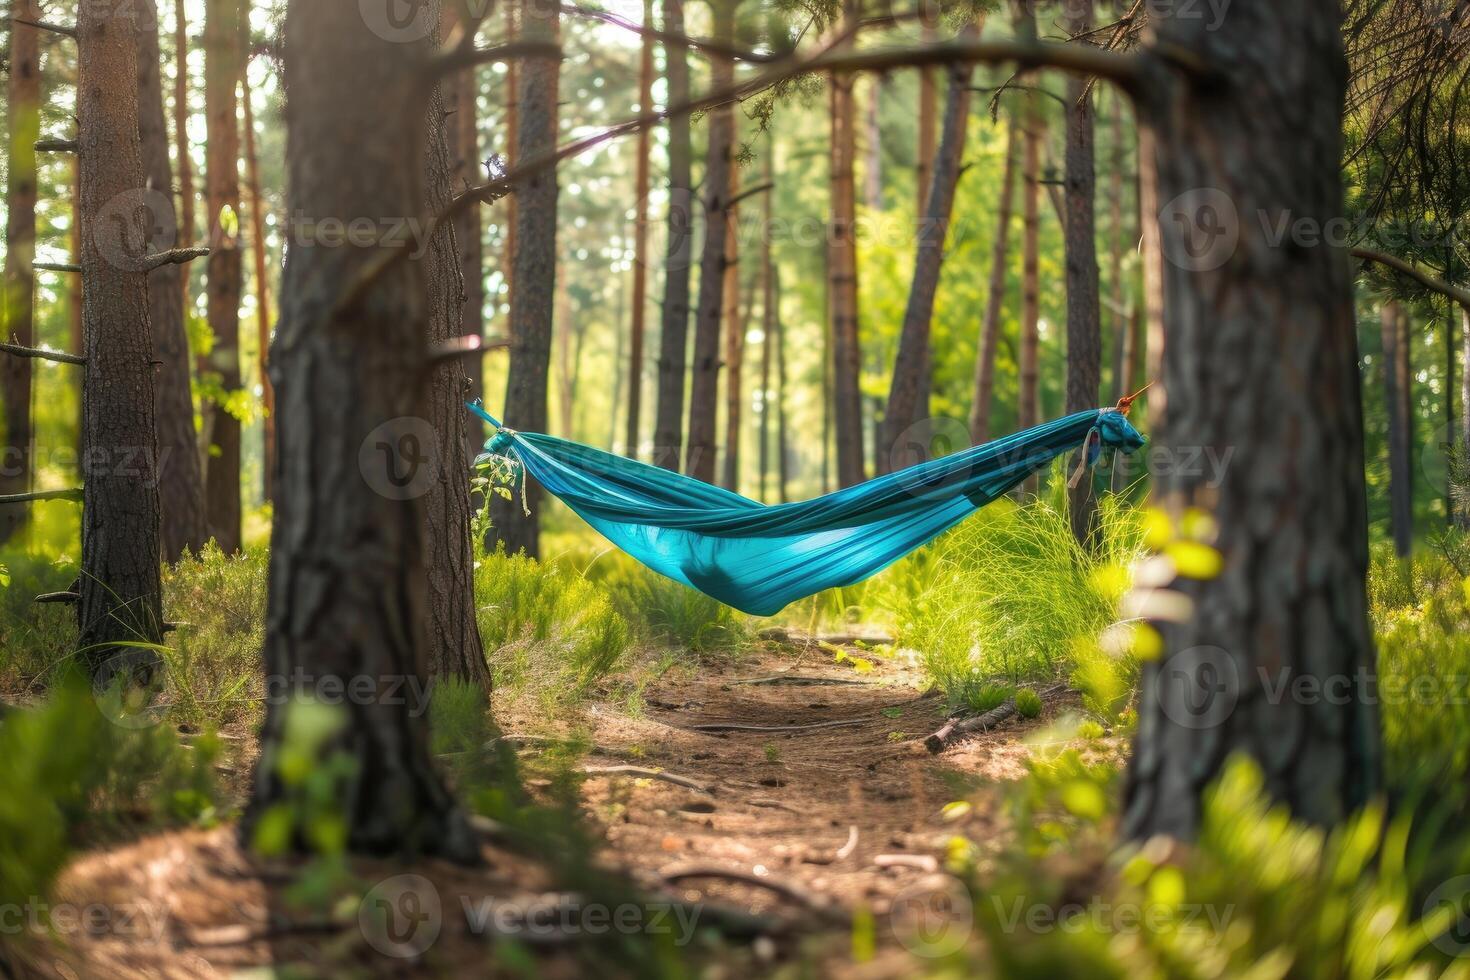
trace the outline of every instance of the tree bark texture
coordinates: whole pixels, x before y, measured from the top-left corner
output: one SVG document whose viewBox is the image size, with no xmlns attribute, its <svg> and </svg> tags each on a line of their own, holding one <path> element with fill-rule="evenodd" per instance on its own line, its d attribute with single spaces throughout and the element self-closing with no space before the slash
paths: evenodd
<svg viewBox="0 0 1470 980">
<path fill-rule="evenodd" d="M 1145 666 L 1140 695 L 1140 722 L 1126 785 L 1122 833 L 1136 840 L 1160 833 L 1189 838 L 1198 827 L 1202 792 L 1231 753 L 1246 753 L 1262 767 L 1266 791 L 1305 821 L 1332 826 L 1370 798 L 1380 786 L 1379 726 L 1371 699 L 1374 656 L 1366 615 L 1367 539 L 1360 390 L 1349 265 L 1337 247 L 1270 240 L 1266 228 L 1284 216 L 1324 223 L 1343 212 L 1340 117 L 1346 80 L 1337 2 L 1245 0 L 1213 30 L 1175 11 L 1150 14 L 1158 39 L 1221 74 L 1216 83 L 1202 89 L 1155 61 L 1141 118 L 1152 139 L 1147 166 L 1155 171 L 1166 321 L 1162 382 L 1168 397 L 1154 434 L 1153 454 L 1177 461 L 1192 453 L 1234 451 L 1224 468 L 1177 466 L 1155 472 L 1155 500 L 1172 514 L 1194 505 L 1213 513 L 1223 565 L 1218 575 L 1204 580 L 1178 577 L 1171 587 L 1191 600 L 1194 613 L 1177 622 L 1154 621 L 1164 639 L 1164 654 Z M 1287 679 L 1308 678 L 1347 697 L 1270 696 Z"/>
<path fill-rule="evenodd" d="M 504 419 L 512 428 L 545 432 L 548 420 L 548 391 L 556 284 L 556 219 L 558 190 L 556 168 L 547 166 L 526 177 L 516 188 L 516 247 L 512 258 L 510 324 L 511 346 Z M 557 139 L 560 60 L 540 56 L 521 62 L 516 159 L 525 159 L 553 150 Z M 491 504 L 492 528 L 487 538 L 487 547 L 503 544 L 507 552 L 539 557 L 539 484 L 527 477 L 523 499 L 508 500 L 494 495 Z M 519 36 L 524 39 L 556 41 L 560 30 L 557 7 L 530 3 L 520 10 Z"/>
<path fill-rule="evenodd" d="M 243 51 L 246 10 L 243 0 L 207 0 L 205 30 L 206 68 L 206 110 L 208 134 L 206 192 L 210 252 L 207 269 L 208 318 L 214 341 L 207 363 L 225 394 L 241 388 L 239 348 L 239 310 L 243 281 L 238 223 L 223 220 L 223 214 L 240 214 L 238 164 L 240 153 L 237 88 L 244 69 Z M 219 403 L 206 405 L 208 444 L 205 487 L 207 529 L 223 551 L 230 553 L 241 548 L 240 422 Z"/>
<path fill-rule="evenodd" d="M 729 205 L 735 134 L 734 106 L 724 106 L 708 112 L 708 147 L 703 178 L 705 231 L 701 257 L 698 302 L 695 317 L 695 328 L 684 473 L 711 484 L 715 481 L 717 447 L 716 442 L 721 336 L 727 261 L 727 228 L 732 220 Z M 713 0 L 713 32 L 716 39 L 729 43 L 733 38 L 736 0 Z M 734 63 L 727 58 L 711 58 L 711 88 L 717 91 L 730 87 L 734 77 Z"/>
<path fill-rule="evenodd" d="M 77 21 L 78 65 L 77 103 L 81 207 L 84 228 L 81 255 L 85 358 L 82 407 L 83 459 L 83 502 L 78 647 L 94 670 L 116 657 L 131 663 L 138 658 L 113 642 L 159 643 L 162 635 L 158 462 L 155 423 L 155 377 L 147 279 L 142 261 L 150 250 L 152 216 L 139 144 L 138 45 L 134 24 L 97 5 L 82 4 Z M 151 664 L 153 653 L 141 655 Z"/>
<path fill-rule="evenodd" d="M 721 486 L 739 492 L 740 452 L 740 439 L 743 417 L 743 370 L 745 339 L 745 327 L 741 318 L 741 288 L 738 249 L 738 206 L 731 205 L 729 209 L 725 235 L 726 240 L 724 298 L 725 379 L 725 433 Z M 733 168 L 730 176 L 732 197 L 737 189 L 737 175 Z"/>
<path fill-rule="evenodd" d="M 931 186 L 920 229 L 913 277 L 906 306 L 875 465 L 880 473 L 898 470 L 929 458 L 927 440 L 915 441 L 910 430 L 928 414 L 931 327 L 946 240 L 967 137 L 973 66 L 958 62 L 947 70 L 948 85 L 939 150 L 934 159 Z"/>
<path fill-rule="evenodd" d="M 1017 128 L 1012 120 L 1008 126 L 1001 194 L 997 209 L 997 225 L 992 251 L 987 298 L 980 340 L 977 346 L 974 391 L 969 418 L 969 428 L 972 441 L 978 445 L 989 440 L 994 387 L 995 358 L 999 337 L 1000 316 L 1005 300 L 1006 270 L 1013 205 L 1017 148 Z"/>
<path fill-rule="evenodd" d="M 837 482 L 840 487 L 855 485 L 865 479 L 858 298 L 854 159 L 856 147 L 855 134 L 854 75 L 838 72 L 830 76 L 831 141 L 830 156 L 831 225 L 828 242 L 833 414 L 836 443 Z M 845 4 L 844 25 L 850 25 L 858 13 L 850 0 Z"/>
<path fill-rule="evenodd" d="M 1022 250 L 1022 286 L 1018 368 L 1018 428 L 1023 430 L 1039 423 L 1040 417 L 1038 382 L 1039 358 L 1039 246 L 1040 148 L 1042 136 L 1042 123 L 1035 94 L 1028 94 L 1024 100 L 1022 187 L 1023 233 Z M 1038 476 L 1032 474 L 1022 485 L 1022 493 L 1035 495 L 1039 484 Z"/>
<path fill-rule="evenodd" d="M 7 91 L 9 125 L 7 153 L 6 242 L 0 339 L 27 347 L 35 346 L 34 319 L 34 272 L 37 183 L 35 142 L 39 134 L 41 84 L 38 30 L 15 21 L 41 19 L 35 0 L 11 0 L 10 9 Z M 0 456 L 0 494 L 20 494 L 30 491 L 33 478 L 33 424 L 31 406 L 34 365 L 30 359 L 0 354 Z M 14 537 L 28 523 L 29 503 L 0 505 L 0 544 Z"/>
<path fill-rule="evenodd" d="M 419 450 L 401 440 L 432 412 L 423 383 L 431 301 L 426 291 L 425 262 L 398 263 L 348 308 L 340 302 L 351 281 L 379 254 L 378 248 L 334 247 L 308 241 L 291 247 L 285 272 L 273 363 L 279 406 L 279 461 L 264 660 L 269 677 L 319 686 L 325 678 L 356 694 L 341 699 L 343 727 L 327 747 L 348 754 L 355 767 L 336 793 L 352 852 L 434 854 L 462 861 L 478 860 L 478 846 L 466 820 L 430 763 L 426 706 L 404 691 L 422 690 L 429 646 L 425 498 L 401 491 L 393 475 L 420 477 Z M 425 107 L 421 89 L 403 81 L 425 71 L 430 46 L 386 41 L 369 30 L 355 5 L 290 0 L 285 25 L 288 214 L 381 222 L 384 216 L 418 214 L 424 205 Z M 267 707 L 251 802 L 241 829 L 247 841 L 262 815 L 293 797 L 280 767 L 293 700 L 272 698 Z M 452 252 L 445 252 L 443 267 L 453 268 Z M 298 827 L 295 846 L 307 845 Z"/>
<path fill-rule="evenodd" d="M 269 353 L 271 325 L 268 255 L 264 216 L 265 209 L 260 179 L 251 88 L 248 76 L 248 64 L 243 64 L 241 74 L 241 92 L 247 184 L 250 202 L 251 247 L 257 303 L 256 327 L 263 414 L 262 425 L 263 447 L 263 498 L 268 501 L 274 499 L 274 475 L 276 467 L 275 406 L 274 390 L 269 377 Z"/>
<path fill-rule="evenodd" d="M 200 549 L 207 540 L 204 510 L 204 489 L 197 444 L 184 302 L 187 265 L 166 264 L 148 273 L 149 307 L 155 356 L 159 363 L 155 379 L 163 559 L 170 561 Z M 148 193 L 150 253 L 175 247 L 179 238 L 172 193 L 172 170 L 163 96 L 157 11 L 150 0 L 143 5 L 137 26 L 140 145 Z"/>
<path fill-rule="evenodd" d="M 657 399 L 652 462 L 677 472 L 681 467 L 690 302 L 690 270 L 693 242 L 693 212 L 691 126 L 689 116 L 681 114 L 668 120 L 669 207 L 657 385 Z M 678 44 L 665 44 L 668 104 L 687 102 L 690 91 L 689 71 L 686 48 Z M 663 30 L 671 35 L 684 33 L 683 0 L 662 0 Z"/>
<path fill-rule="evenodd" d="M 1408 352 L 1405 311 L 1398 302 L 1385 302 L 1380 311 L 1383 356 L 1382 360 L 1387 422 L 1387 441 L 1389 456 L 1390 523 L 1396 553 L 1401 557 L 1409 556 L 1412 545 L 1412 504 L 1410 444 L 1405 394 L 1401 387 L 1408 379 L 1406 359 Z"/>
<path fill-rule="evenodd" d="M 634 252 L 628 375 L 626 454 L 635 459 L 639 457 L 646 323 L 648 264 L 647 246 L 649 214 L 648 198 L 650 186 L 651 128 L 646 127 L 639 129 L 636 152 Z M 651 111 L 654 65 L 652 37 L 644 36 L 640 54 L 638 109 L 640 113 Z M 654 25 L 652 0 L 644 0 L 642 21 L 645 28 L 652 30 Z"/>
</svg>

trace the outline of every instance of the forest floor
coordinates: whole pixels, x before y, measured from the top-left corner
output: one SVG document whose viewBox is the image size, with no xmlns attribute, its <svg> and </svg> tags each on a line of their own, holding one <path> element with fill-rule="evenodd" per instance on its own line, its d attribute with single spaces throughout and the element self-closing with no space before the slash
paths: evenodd
<svg viewBox="0 0 1470 980">
<path fill-rule="evenodd" d="M 712 919 L 764 934 L 711 949 L 697 939 L 690 960 L 721 965 L 715 976 L 764 975 L 803 964 L 829 975 L 889 977 L 915 971 L 913 929 L 954 886 L 941 870 L 950 842 L 958 833 L 980 846 L 982 864 L 1010 842 L 1004 786 L 1024 774 L 1028 738 L 1075 701 L 1070 691 L 1051 694 L 1039 719 L 1012 719 L 933 756 L 922 743 L 946 718 L 944 698 L 922 690 L 921 675 L 904 657 L 834 657 L 832 646 L 764 643 L 757 649 L 661 673 L 632 705 L 594 698 L 579 709 L 579 733 L 592 747 L 574 764 L 583 771 L 582 803 L 594 831 L 605 838 L 596 860 L 670 902 L 707 903 Z M 304 975 L 484 972 L 488 960 L 485 922 L 474 914 L 488 902 L 529 914 L 547 901 L 550 876 L 545 866 L 487 838 L 484 869 L 463 869 L 432 860 L 411 866 L 353 859 L 350 873 L 413 914 L 423 895 L 405 905 L 401 886 L 411 872 L 439 906 L 427 948 L 399 944 L 386 951 L 355 911 L 304 914 L 291 900 L 298 873 L 249 856 L 228 826 L 159 834 L 115 848 L 85 852 L 64 873 L 55 897 L 56 907 L 130 909 L 133 928 L 71 929 L 37 952 L 31 964 L 48 975 L 224 976 L 252 968 L 294 964 Z M 578 976 L 598 957 L 597 943 L 559 929 L 533 936 L 519 921 L 521 952 L 496 954 L 506 974 Z M 250 735 L 236 735 L 224 778 L 242 803 L 254 750 Z M 508 733 L 538 728 L 532 705 L 509 705 L 498 719 Z M 678 907 L 658 926 L 687 939 Z M 595 772 L 622 765 L 660 773 Z M 647 910 L 631 931 L 656 926 Z M 546 781 L 532 778 L 532 794 L 548 792 Z"/>
</svg>

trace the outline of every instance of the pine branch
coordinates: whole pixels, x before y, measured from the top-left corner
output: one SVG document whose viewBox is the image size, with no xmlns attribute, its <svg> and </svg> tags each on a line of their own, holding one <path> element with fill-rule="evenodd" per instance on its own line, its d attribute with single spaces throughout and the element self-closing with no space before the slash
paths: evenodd
<svg viewBox="0 0 1470 980">
<path fill-rule="evenodd" d="M 210 249 L 206 247 L 188 247 L 171 249 L 146 256 L 142 261 L 142 267 L 140 271 L 152 271 L 165 265 L 172 264 L 183 264 L 210 254 Z"/>
<path fill-rule="evenodd" d="M 1351 249 L 1351 253 L 1354 257 L 1391 268 L 1413 279 L 1429 290 L 1451 299 L 1470 311 L 1470 291 L 1446 282 L 1403 259 L 1385 252 L 1366 248 L 1356 247 Z"/>
<path fill-rule="evenodd" d="M 14 17 L 12 22 L 23 25 L 76 39 L 77 33 L 75 28 L 57 24 Z"/>
<path fill-rule="evenodd" d="M 82 500 L 83 491 L 80 487 L 71 489 L 40 491 L 10 495 L 0 495 L 0 504 L 15 504 L 36 501 L 42 501 L 63 499 L 78 501 Z"/>
<path fill-rule="evenodd" d="M 32 348 L 14 344 L 0 342 L 0 351 L 15 356 L 24 358 L 48 360 L 63 363 L 83 365 L 87 362 L 84 357 L 63 352 Z"/>
</svg>

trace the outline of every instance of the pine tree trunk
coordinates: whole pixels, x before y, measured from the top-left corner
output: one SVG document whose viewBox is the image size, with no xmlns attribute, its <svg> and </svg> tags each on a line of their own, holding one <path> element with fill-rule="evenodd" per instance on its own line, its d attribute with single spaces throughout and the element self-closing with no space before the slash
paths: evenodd
<svg viewBox="0 0 1470 980">
<path fill-rule="evenodd" d="M 474 552 L 469 485 L 471 467 L 469 421 L 464 405 L 474 388 L 464 369 L 468 358 L 454 358 L 438 362 L 429 375 L 425 418 L 439 448 L 438 470 L 428 485 L 423 504 L 425 540 L 433 544 L 427 555 L 427 674 L 434 678 L 456 677 L 490 692 L 491 680 L 478 627 L 474 589 Z M 456 238 L 457 223 L 451 222 L 431 238 L 421 263 L 428 294 L 426 346 L 444 344 L 464 330 L 466 294 L 462 268 L 463 252 Z M 436 88 L 427 108 L 422 203 L 417 213 L 430 216 L 445 211 L 454 195 L 455 159 L 450 150 L 449 132 L 458 125 L 457 114 L 448 114 L 442 93 Z"/>
<path fill-rule="evenodd" d="M 325 748 L 348 754 L 355 769 L 336 789 L 350 851 L 429 854 L 470 862 L 478 860 L 478 843 L 430 760 L 423 687 L 427 679 L 426 513 L 422 497 L 405 497 L 359 456 L 366 441 L 382 438 L 390 478 L 405 465 L 416 475 L 418 459 L 400 450 L 394 420 L 432 415 L 423 384 L 430 307 L 423 261 L 397 264 L 348 309 L 338 307 L 348 283 L 378 252 L 307 244 L 290 249 L 273 359 L 280 413 L 278 478 L 264 659 L 268 676 L 317 690 L 327 681 L 352 694 L 337 699 L 343 726 Z M 285 23 L 285 73 L 287 93 L 288 213 L 380 222 L 383 215 L 417 214 L 424 205 L 424 106 L 419 88 L 402 82 L 427 71 L 428 44 L 392 43 L 371 32 L 354 5 L 290 0 Z M 280 767 L 293 700 L 268 701 L 251 803 L 241 829 L 247 842 L 264 814 L 294 798 Z M 306 849 L 304 829 L 297 827 L 293 844 Z M 440 268 L 454 268 L 451 251 Z"/>
<path fill-rule="evenodd" d="M 830 76 L 831 102 L 830 190 L 832 220 L 828 246 L 829 264 L 833 416 L 835 425 L 838 486 L 845 487 L 864 481 L 863 407 L 860 387 L 861 351 L 859 334 L 854 165 L 855 137 L 854 75 L 836 72 Z M 845 29 L 858 16 L 853 0 L 846 0 L 843 21 Z"/>
<path fill-rule="evenodd" d="M 1452 299 L 1446 298 L 1444 326 L 1445 338 L 1445 382 L 1444 405 L 1446 423 L 1445 454 L 1447 458 L 1455 458 L 1460 450 L 1461 436 L 1459 429 L 1459 417 L 1455 410 L 1455 391 L 1464 382 L 1457 379 L 1456 330 L 1459 317 L 1458 308 Z M 1453 481 L 1447 480 L 1445 484 L 1444 504 L 1447 521 L 1451 526 L 1462 526 L 1462 517 L 1457 513 Z M 1466 349 L 1470 351 L 1470 338 L 1467 338 Z M 1450 274 L 1446 269 L 1446 278 Z"/>
<path fill-rule="evenodd" d="M 1001 194 L 997 209 L 997 225 L 992 252 L 987 298 L 981 337 L 977 349 L 974 391 L 969 418 L 969 428 L 972 441 L 978 445 L 990 439 L 990 422 L 994 385 L 995 356 L 999 338 L 1000 315 L 1005 300 L 1006 270 L 1013 205 L 1017 148 L 1017 129 L 1012 119 L 1008 126 Z"/>
<path fill-rule="evenodd" d="M 919 91 L 916 181 L 916 210 L 921 226 L 926 212 L 930 190 L 933 184 L 933 172 L 936 150 L 937 88 L 935 84 L 934 69 L 926 66 L 919 69 L 920 87 Z M 938 4 L 920 0 L 921 38 L 925 44 L 933 43 L 937 39 Z"/>
<path fill-rule="evenodd" d="M 932 182 L 921 226 L 911 287 L 909 292 L 875 464 L 880 473 L 898 470 L 928 459 L 928 439 L 915 440 L 910 430 L 927 414 L 927 376 L 930 363 L 931 325 L 949 225 L 966 142 L 971 96 L 970 88 L 973 69 L 970 64 L 958 63 L 948 69 L 948 86 L 940 146 L 934 162 Z M 963 36 L 974 37 L 973 29 Z"/>
<path fill-rule="evenodd" d="M 639 456 L 646 322 L 648 263 L 647 247 L 649 212 L 651 129 L 645 126 L 638 131 L 635 183 L 636 202 L 631 322 L 629 350 L 626 454 L 635 460 Z M 638 111 L 643 114 L 652 110 L 653 54 L 653 40 L 645 35 L 641 47 L 639 77 Z M 654 29 L 652 0 L 643 0 L 643 25 L 649 29 Z"/>
<path fill-rule="evenodd" d="M 7 157 L 6 230 L 3 295 L 0 299 L 0 339 L 29 347 L 35 346 L 34 317 L 34 271 L 37 186 L 35 142 L 39 134 L 40 70 L 38 30 L 15 21 L 41 19 L 35 0 L 11 0 L 10 9 L 7 92 L 9 124 Z M 0 353 L 0 494 L 21 494 L 30 490 L 33 479 L 33 424 L 31 413 L 34 360 Z M 0 505 L 0 544 L 12 538 L 27 525 L 30 503 Z"/>
<path fill-rule="evenodd" d="M 1139 699 L 1140 720 L 1125 793 L 1122 833 L 1139 841 L 1159 833 L 1189 838 L 1199 826 L 1202 793 L 1230 754 L 1243 751 L 1261 766 L 1266 791 L 1305 821 L 1333 826 L 1377 792 L 1381 777 L 1372 644 L 1366 614 L 1367 541 L 1361 404 L 1350 272 L 1341 250 L 1324 244 L 1277 246 L 1266 230 L 1285 215 L 1322 224 L 1343 213 L 1340 118 L 1346 75 L 1336 0 L 1241 0 L 1217 26 L 1158 8 L 1149 19 L 1161 42 L 1224 76 L 1204 88 L 1165 68 L 1144 90 L 1154 101 L 1140 114 L 1151 137 L 1145 167 L 1155 170 L 1157 200 L 1174 203 L 1158 218 L 1167 327 L 1162 381 L 1168 400 L 1153 431 L 1154 453 L 1176 461 L 1234 450 L 1224 468 L 1177 465 L 1155 475 L 1155 500 L 1174 515 L 1192 505 L 1212 512 L 1223 564 L 1218 575 L 1202 580 L 1177 577 L 1171 587 L 1190 599 L 1195 613 L 1180 622 L 1155 622 L 1164 640 L 1163 656 L 1145 665 Z M 1206 240 L 1190 225 L 1208 204 L 1237 235 Z M 1305 680 L 1325 696 L 1296 696 Z"/>
<path fill-rule="evenodd" d="M 1065 219 L 1064 223 L 1067 309 L 1066 413 L 1098 408 L 1101 384 L 1101 335 L 1099 270 L 1096 253 L 1094 112 L 1086 78 L 1070 74 L 1066 84 Z M 1096 527 L 1097 503 L 1091 471 L 1085 470 L 1069 492 L 1069 510 L 1073 536 L 1083 545 L 1090 543 Z M 1068 0 L 1067 30 L 1076 38 L 1092 28 L 1091 1 Z M 1084 459 L 1086 446 L 1070 460 L 1069 474 Z"/>
<path fill-rule="evenodd" d="M 662 306 L 653 463 L 678 472 L 681 467 L 690 295 L 690 272 L 693 237 L 693 197 L 691 171 L 691 124 L 688 116 L 681 114 L 668 120 L 669 207 L 665 269 L 665 289 Z M 686 49 L 679 44 L 665 44 L 668 104 L 686 103 L 691 93 Z M 682 0 L 662 0 L 663 31 L 681 35 L 684 31 Z"/>
<path fill-rule="evenodd" d="M 150 251 L 150 210 L 139 142 L 138 41 L 133 30 L 122 30 L 109 9 L 82 3 L 77 20 L 78 65 L 77 106 L 81 202 L 84 226 L 93 231 L 83 236 L 79 261 L 84 288 L 83 503 L 78 647 L 95 671 L 109 661 L 148 666 L 156 659 L 150 651 L 137 656 L 110 643 L 158 643 L 162 635 L 160 564 L 159 464 L 155 424 L 155 378 L 147 277 L 142 260 Z"/>
<path fill-rule="evenodd" d="M 875 215 L 882 211 L 882 137 L 879 114 L 885 76 L 876 73 L 870 79 L 865 116 L 864 203 L 866 208 Z"/>
<path fill-rule="evenodd" d="M 155 381 L 160 484 L 162 555 L 168 562 L 200 549 L 206 542 L 203 481 L 197 446 L 184 301 L 187 266 L 168 263 L 148 275 L 149 307 L 155 355 L 159 363 Z M 145 8 L 138 22 L 138 81 L 141 154 L 149 193 L 150 251 L 159 251 L 176 246 L 178 235 L 172 196 L 172 171 L 163 100 L 157 10 Z"/>
<path fill-rule="evenodd" d="M 684 471 L 696 478 L 713 484 L 716 470 L 716 441 L 721 338 L 727 258 L 727 227 L 731 220 L 729 206 L 735 124 L 731 105 L 712 110 L 708 115 L 709 138 L 703 178 L 705 229 L 700 265 L 699 293 L 696 311 Z M 712 5 L 714 38 L 729 43 L 733 38 L 736 0 L 714 0 Z M 711 89 L 718 91 L 729 87 L 734 77 L 733 63 L 727 58 L 711 58 Z"/>
<path fill-rule="evenodd" d="M 740 442 L 743 410 L 743 369 L 745 328 L 741 316 L 741 287 L 738 262 L 738 206 L 731 206 L 726 227 L 726 241 L 724 299 L 725 310 L 723 315 L 725 340 L 726 392 L 725 428 L 722 487 L 739 492 Z M 731 180 L 732 197 L 737 190 L 736 176 L 732 167 Z"/>
<path fill-rule="evenodd" d="M 515 250 L 512 257 L 510 323 L 511 346 L 504 419 L 511 427 L 531 431 L 546 431 L 548 418 L 548 392 L 556 282 L 556 224 L 558 191 L 556 168 L 546 166 L 526 178 L 516 189 Z M 557 142 L 559 58 L 528 58 L 521 63 L 516 159 L 526 159 L 552 150 Z M 532 557 L 539 557 L 539 484 L 527 478 L 524 504 L 532 513 L 526 517 L 519 494 L 514 501 L 495 496 L 491 503 L 492 528 L 486 542 L 489 549 L 501 542 L 509 554 L 521 551 Z M 532 4 L 520 9 L 519 37 L 555 41 L 559 33 L 558 7 Z"/>
<path fill-rule="evenodd" d="M 1123 380 L 1130 357 L 1131 325 L 1123 269 L 1126 228 L 1124 221 L 1124 188 L 1123 171 L 1126 164 L 1126 149 L 1124 143 L 1122 96 L 1115 93 L 1111 98 L 1109 118 L 1112 149 L 1109 179 L 1110 215 L 1112 238 L 1109 257 L 1112 316 L 1114 323 L 1110 378 L 1111 392 L 1109 402 L 1113 403 L 1133 390 L 1124 388 Z"/>
<path fill-rule="evenodd" d="M 1019 385 L 1017 423 L 1022 431 L 1040 422 L 1038 382 L 1039 334 L 1039 222 L 1041 121 L 1034 93 L 1025 97 L 1023 144 L 1022 185 L 1023 234 L 1022 251 L 1022 296 L 1018 361 Z M 1038 476 L 1027 477 L 1022 486 L 1023 494 L 1035 495 L 1039 484 Z"/>
<path fill-rule="evenodd" d="M 1401 382 L 1407 380 L 1405 360 L 1407 353 L 1403 327 L 1405 320 L 1403 308 L 1396 302 L 1386 302 L 1381 309 L 1381 331 L 1383 351 L 1383 380 L 1387 419 L 1387 440 L 1389 457 L 1390 523 L 1396 553 L 1401 557 L 1407 557 L 1412 547 L 1412 502 L 1410 482 L 1410 445 L 1405 414 L 1404 394 L 1400 389 Z"/>
<path fill-rule="evenodd" d="M 776 359 L 776 378 L 775 401 L 777 417 L 776 428 L 777 501 L 781 503 L 788 503 L 789 469 L 789 450 L 786 402 L 787 368 L 783 321 L 780 310 L 780 299 L 781 295 L 779 267 L 773 264 L 771 270 L 774 336 Z"/>
<path fill-rule="evenodd" d="M 179 215 L 179 247 L 190 246 L 195 241 L 196 227 L 196 207 L 193 163 L 187 126 L 190 115 L 190 92 L 187 59 L 190 48 L 187 30 L 185 0 L 174 0 L 175 24 L 174 40 L 175 52 L 174 100 L 173 110 L 174 136 L 178 167 L 180 208 Z M 180 284 L 185 311 L 190 309 L 189 276 L 186 272 Z"/>
<path fill-rule="evenodd" d="M 764 502 L 768 500 L 768 481 L 770 466 L 770 419 L 772 400 L 771 377 L 777 315 L 775 300 L 771 245 L 772 201 L 774 190 L 768 190 L 762 197 L 762 230 L 758 287 L 761 295 L 762 319 L 762 332 L 760 375 L 760 407 L 758 449 L 759 484 L 758 499 Z M 764 181 L 770 183 L 774 176 L 774 136 L 767 138 Z"/>
<path fill-rule="evenodd" d="M 507 169 L 516 167 L 519 141 L 519 120 L 521 101 L 521 61 L 513 58 L 507 65 L 504 95 L 505 103 L 504 161 Z M 504 220 L 505 232 L 502 245 L 502 275 L 506 279 L 505 300 L 507 315 L 506 336 L 510 334 L 509 313 L 515 284 L 512 273 L 516 251 L 516 238 L 518 223 L 518 195 L 510 194 L 504 200 Z M 520 35 L 521 25 L 520 6 L 521 0 L 505 0 L 504 15 L 507 41 L 515 41 Z"/>
<path fill-rule="evenodd" d="M 267 253 L 263 203 L 257 154 L 251 89 L 248 78 L 248 65 L 242 64 L 241 79 L 245 157 L 251 220 L 251 247 L 257 302 L 257 349 L 259 353 L 259 378 L 262 389 L 263 481 L 263 496 L 266 501 L 274 499 L 274 475 L 276 467 L 275 408 L 274 391 L 269 372 L 269 353 L 271 326 Z"/>
<path fill-rule="evenodd" d="M 243 280 L 238 227 L 226 227 L 222 217 L 226 209 L 238 216 L 240 209 L 238 166 L 240 151 L 237 87 L 243 68 L 243 0 L 207 0 L 205 34 L 206 64 L 206 109 L 208 134 L 206 191 L 209 243 L 207 298 L 209 322 L 214 340 L 208 363 L 225 394 L 240 390 L 239 309 Z M 208 532 L 227 554 L 241 548 L 240 422 L 219 403 L 207 405 L 208 456 L 206 470 L 206 515 Z"/>
</svg>

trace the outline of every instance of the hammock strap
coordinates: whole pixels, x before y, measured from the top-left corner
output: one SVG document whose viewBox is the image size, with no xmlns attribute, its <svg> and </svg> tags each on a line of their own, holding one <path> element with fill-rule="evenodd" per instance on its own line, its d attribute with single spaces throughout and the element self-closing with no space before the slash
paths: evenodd
<svg viewBox="0 0 1470 980">
<path fill-rule="evenodd" d="M 1068 489 L 1075 489 L 1082 477 L 1085 471 L 1093 462 L 1091 450 L 1092 444 L 1095 437 L 1101 438 L 1098 426 L 1093 426 L 1088 432 L 1079 451 L 1079 457 L 1077 465 L 1068 482 Z"/>
</svg>

